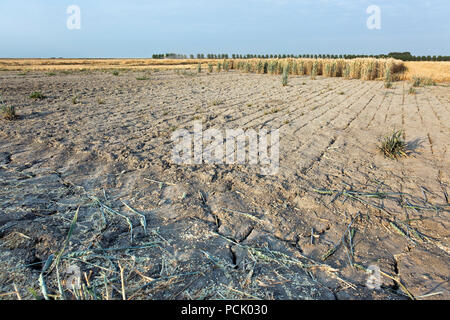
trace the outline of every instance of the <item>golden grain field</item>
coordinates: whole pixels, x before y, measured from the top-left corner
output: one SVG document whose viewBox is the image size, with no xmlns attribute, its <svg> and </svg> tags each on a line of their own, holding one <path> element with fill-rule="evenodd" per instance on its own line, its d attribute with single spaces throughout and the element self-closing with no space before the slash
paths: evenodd
<svg viewBox="0 0 450 320">
<path fill-rule="evenodd" d="M 341 76 L 349 78 L 378 79 L 385 77 L 385 63 L 394 63 L 392 71 L 397 75 L 396 79 L 410 80 L 415 76 L 432 78 L 435 82 L 450 82 L 450 62 L 406 62 L 390 59 L 355 59 L 351 60 L 335 59 L 311 59 L 304 58 L 300 59 L 175 59 L 0 59 L 0 71 L 68 71 L 126 69 L 133 70 L 156 69 L 196 69 L 199 63 L 205 68 L 210 64 L 216 68 L 218 64 L 224 65 L 227 60 L 230 65 L 230 69 L 238 69 L 249 72 L 258 72 L 258 63 L 272 63 L 277 60 L 280 66 L 288 62 L 292 68 L 293 63 L 304 66 L 304 70 L 289 73 L 311 75 L 315 63 L 317 68 L 316 75 L 333 76 Z M 282 67 L 275 73 L 281 73 Z M 346 66 L 350 67 L 347 71 Z"/>
<path fill-rule="evenodd" d="M 405 62 L 405 67 L 406 65 L 407 70 L 404 75 L 404 80 L 411 80 L 414 76 L 427 77 L 432 79 L 436 82 L 450 82 L 450 62 L 447 61 L 443 62 L 421 62 L 415 61 L 413 62 Z"/>
</svg>

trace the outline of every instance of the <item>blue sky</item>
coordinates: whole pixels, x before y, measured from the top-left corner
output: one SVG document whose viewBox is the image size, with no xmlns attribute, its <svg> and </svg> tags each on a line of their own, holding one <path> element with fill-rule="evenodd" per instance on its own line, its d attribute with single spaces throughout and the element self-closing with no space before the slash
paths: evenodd
<svg viewBox="0 0 450 320">
<path fill-rule="evenodd" d="M 154 53 L 172 52 L 189 54 L 205 53 L 310 54 L 376 54 L 394 51 L 410 51 L 416 55 L 450 55 L 450 0 L 229 0 L 225 1 L 209 0 L 164 0 L 159 1 L 129 0 L 0 0 L 0 57 L 149 57 Z M 365 26 L 369 15 L 365 11 L 370 4 L 381 7 L 381 30 L 370 30 Z M 66 23 L 69 16 L 66 12 L 68 5 L 78 5 L 81 10 L 81 30 L 67 30 Z"/>
</svg>

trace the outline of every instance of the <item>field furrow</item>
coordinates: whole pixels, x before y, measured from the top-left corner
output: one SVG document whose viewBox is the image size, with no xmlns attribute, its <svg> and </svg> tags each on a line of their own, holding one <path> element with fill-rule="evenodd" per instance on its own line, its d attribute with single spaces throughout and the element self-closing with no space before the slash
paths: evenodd
<svg viewBox="0 0 450 320">
<path fill-rule="evenodd" d="M 411 83 L 397 81 L 388 89 L 382 81 L 300 76 L 289 76 L 287 85 L 283 87 L 280 75 L 241 73 L 236 71 L 213 73 L 165 70 L 161 71 L 122 71 L 117 75 L 100 71 L 47 75 L 35 71 L 24 75 L 11 71 L 0 73 L 0 90 L 5 103 L 16 107 L 18 118 L 12 121 L 0 119 L 0 256 L 2 260 L 0 283 L 12 280 L 18 284 L 38 283 L 41 268 L 25 267 L 15 274 L 5 272 L 17 265 L 29 265 L 47 259 L 65 238 L 75 209 L 79 208 L 79 218 L 71 241 L 79 252 L 91 248 L 136 248 L 150 244 L 155 246 L 123 253 L 146 278 L 177 277 L 172 286 L 148 288 L 142 293 L 158 298 L 188 293 L 198 297 L 204 288 L 211 289 L 218 280 L 255 295 L 261 292 L 288 297 L 303 297 L 297 284 L 277 280 L 276 290 L 264 282 L 274 271 L 287 280 L 299 275 L 321 297 L 333 297 L 342 289 L 353 297 L 404 298 L 389 279 L 383 279 L 382 289 L 376 292 L 365 289 L 366 273 L 353 267 L 355 263 L 365 266 L 375 262 L 387 274 L 396 275 L 415 296 L 426 294 L 448 278 L 449 244 L 450 129 L 448 121 L 450 94 L 447 84 L 419 87 L 410 92 Z M 400 129 L 408 156 L 395 159 L 385 157 L 380 150 L 381 139 Z M 229 163 L 238 157 L 234 149 L 223 148 L 227 129 L 241 130 L 251 136 L 244 144 L 244 161 Z M 94 280 L 111 267 L 109 260 L 90 257 L 79 262 Z M 180 145 L 171 137 L 182 128 L 187 135 L 187 161 L 178 164 L 172 156 Z M 262 149 L 257 133 L 279 129 L 279 140 Z M 351 249 L 347 241 L 333 251 L 354 218 Z M 219 134 L 215 146 L 205 139 L 206 129 L 216 129 Z M 249 161 L 249 145 L 260 147 L 256 163 Z M 222 151 L 221 161 L 208 162 L 207 151 Z M 202 140 L 193 140 L 194 122 L 202 126 Z M 258 279 L 254 287 L 241 288 L 248 277 Z M 450 298 L 450 288 L 442 284 L 440 297 Z M 267 163 L 261 162 L 273 155 L 278 146 L 280 156 Z M 43 93 L 43 99 L 31 99 L 30 94 L 36 91 Z M 198 271 L 201 281 L 191 279 Z M 202 161 L 192 158 L 194 154 L 203 156 Z M 143 285 L 141 278 L 129 280 Z M 322 267 L 309 267 L 294 261 Z M 50 280 L 48 288 L 57 288 Z M 344 288 L 343 281 L 353 286 Z"/>
</svg>

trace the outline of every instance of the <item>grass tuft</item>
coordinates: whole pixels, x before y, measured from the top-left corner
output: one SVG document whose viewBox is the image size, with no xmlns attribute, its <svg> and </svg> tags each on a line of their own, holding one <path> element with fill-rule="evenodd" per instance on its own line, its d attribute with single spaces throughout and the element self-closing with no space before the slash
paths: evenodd
<svg viewBox="0 0 450 320">
<path fill-rule="evenodd" d="M 285 67 L 283 71 L 282 78 L 282 84 L 283 86 L 287 86 L 288 84 L 288 77 L 289 71 L 288 67 Z"/>
<path fill-rule="evenodd" d="M 403 131 L 401 130 L 395 131 L 391 134 L 384 137 L 381 141 L 379 147 L 380 151 L 384 154 L 385 157 L 393 159 L 397 159 L 404 156 L 407 156 L 406 150 L 407 146 L 406 142 L 402 139 Z"/>
<path fill-rule="evenodd" d="M 29 97 L 32 99 L 38 100 L 42 100 L 46 98 L 45 97 L 40 91 L 36 91 L 32 93 Z"/>
<path fill-rule="evenodd" d="M 16 110 L 16 108 L 12 106 L 3 105 L 3 103 L 0 108 L 0 113 L 1 113 L 3 118 L 7 120 L 13 120 L 17 119 Z"/>
<path fill-rule="evenodd" d="M 435 84 L 435 83 L 431 78 L 427 77 L 425 77 L 413 76 L 412 81 L 413 87 L 431 86 L 434 86 Z"/>
<path fill-rule="evenodd" d="M 2 105 L 1 108 L 1 113 L 4 119 L 9 120 L 13 120 L 17 119 L 17 116 L 15 111 L 15 107 L 13 106 Z"/>
<path fill-rule="evenodd" d="M 212 100 L 212 105 L 215 106 L 221 105 L 224 104 L 224 101 L 220 100 L 214 100 L 213 102 Z"/>
<path fill-rule="evenodd" d="M 0 113 L 4 119 L 9 120 L 13 120 L 17 119 L 17 117 L 14 106 L 9 106 L 3 103 L 3 102 L 0 95 Z"/>
<path fill-rule="evenodd" d="M 79 97 L 78 95 L 73 95 L 71 101 L 72 99 L 72 104 L 78 104 L 79 100 L 78 101 Z"/>
</svg>

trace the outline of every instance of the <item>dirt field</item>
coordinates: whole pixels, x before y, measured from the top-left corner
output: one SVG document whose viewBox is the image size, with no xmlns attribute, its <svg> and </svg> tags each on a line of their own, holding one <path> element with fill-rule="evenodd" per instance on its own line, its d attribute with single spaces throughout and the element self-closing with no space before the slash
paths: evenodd
<svg viewBox="0 0 450 320">
<path fill-rule="evenodd" d="M 281 86 L 280 76 L 240 73 L 180 74 L 167 70 L 158 72 L 124 72 L 116 76 L 108 72 L 97 72 L 48 75 L 42 72 L 21 73 L 9 71 L 0 73 L 0 90 L 6 104 L 16 106 L 19 119 L 12 121 L 0 120 L 0 289 L 3 299 L 16 299 L 15 285 L 21 298 L 43 297 L 39 277 L 44 263 L 50 255 L 65 249 L 59 264 L 60 276 L 71 264 L 80 267 L 87 288 L 76 292 L 84 298 L 143 299 L 450 299 L 448 192 L 450 181 L 449 137 L 450 90 L 448 84 L 416 88 L 416 94 L 409 94 L 409 82 L 395 82 L 392 89 L 385 89 L 384 82 L 291 76 L 287 87 Z M 195 119 L 212 128 L 280 129 L 280 170 L 276 176 L 262 176 L 257 165 L 175 165 L 172 161 L 172 131 L 183 128 L 191 130 Z M 396 129 L 404 129 L 410 156 L 397 161 L 384 158 L 377 149 L 378 139 Z M 371 290 L 366 287 L 366 268 L 372 265 L 381 268 L 381 289 Z M 56 271 L 51 267 L 44 276 L 49 298 L 59 296 Z M 78 218 L 66 248 L 64 243 L 78 207 Z M 47 98 L 33 101 L 28 95 L 40 90 Z M 66 290 L 66 298 L 75 298 Z"/>
</svg>

